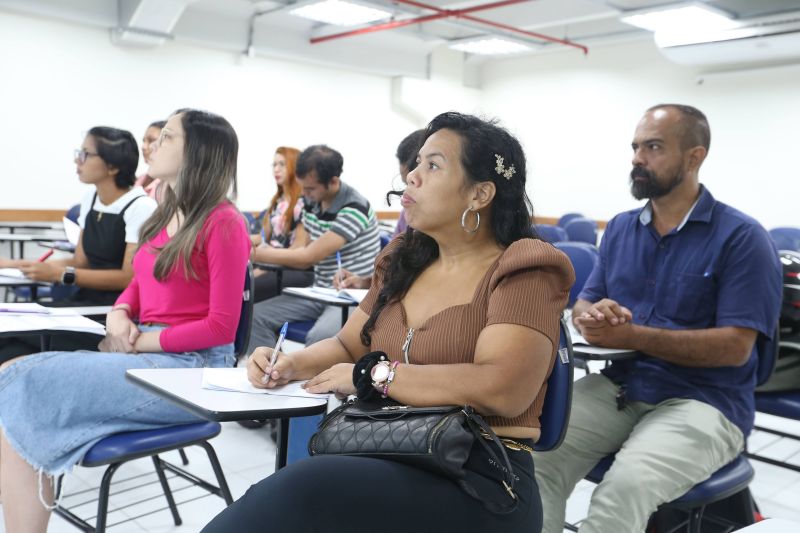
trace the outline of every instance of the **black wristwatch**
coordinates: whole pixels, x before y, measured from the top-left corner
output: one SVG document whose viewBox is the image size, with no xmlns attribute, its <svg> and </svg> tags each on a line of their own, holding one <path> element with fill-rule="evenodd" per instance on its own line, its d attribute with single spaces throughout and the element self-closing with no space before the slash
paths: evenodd
<svg viewBox="0 0 800 533">
<path fill-rule="evenodd" d="M 66 266 L 62 274 L 61 279 L 61 284 L 70 286 L 75 284 L 76 280 L 75 268 L 71 266 Z"/>
</svg>

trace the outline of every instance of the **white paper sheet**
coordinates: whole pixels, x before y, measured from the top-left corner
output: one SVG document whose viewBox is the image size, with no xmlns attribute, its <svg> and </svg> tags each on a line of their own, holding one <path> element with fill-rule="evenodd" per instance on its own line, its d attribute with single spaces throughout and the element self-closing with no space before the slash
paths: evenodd
<svg viewBox="0 0 800 533">
<path fill-rule="evenodd" d="M 80 236 L 80 232 L 81 230 L 79 225 L 71 220 L 65 217 L 62 218 L 64 229 L 67 239 L 72 245 L 77 246 Z"/>
<path fill-rule="evenodd" d="M 338 291 L 332 288 L 312 287 L 291 287 L 283 290 L 288 294 L 305 295 L 312 297 L 325 299 L 333 303 L 344 303 L 348 302 L 355 303 L 360 303 L 366 295 L 368 291 L 365 289 L 345 289 Z"/>
<path fill-rule="evenodd" d="M 307 398 L 316 398 L 327 399 L 330 394 L 313 394 L 306 391 L 302 387 L 303 382 L 291 382 L 286 385 L 270 389 L 262 389 L 254 387 L 248 380 L 246 368 L 204 368 L 201 387 L 205 389 L 238 392 Z"/>
<path fill-rule="evenodd" d="M 0 268 L 0 277 L 16 278 L 27 279 L 24 273 L 20 269 L 16 268 Z"/>
<path fill-rule="evenodd" d="M 70 331 L 91 333 L 104 336 L 105 332 L 104 326 L 90 319 L 62 309 L 44 307 L 34 303 L 6 303 L 0 305 L 0 332 L 18 332 L 46 330 L 59 331 Z"/>
</svg>

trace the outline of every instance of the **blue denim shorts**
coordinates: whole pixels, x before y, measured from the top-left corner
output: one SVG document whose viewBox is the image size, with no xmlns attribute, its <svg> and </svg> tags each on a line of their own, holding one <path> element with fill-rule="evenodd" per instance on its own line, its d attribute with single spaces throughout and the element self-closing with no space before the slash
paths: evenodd
<svg viewBox="0 0 800 533">
<path fill-rule="evenodd" d="M 0 425 L 6 438 L 23 459 L 40 472 L 53 476 L 69 472 L 95 443 L 111 434 L 196 422 L 201 419 L 182 408 L 126 380 L 125 373 L 129 369 L 164 368 L 230 367 L 234 364 L 233 343 L 193 352 L 175 353 L 143 353 L 133 354 L 84 351 L 70 352 L 45 352 L 25 357 L 0 372 Z M 158 330 L 163 327 L 141 327 L 142 332 Z"/>
</svg>

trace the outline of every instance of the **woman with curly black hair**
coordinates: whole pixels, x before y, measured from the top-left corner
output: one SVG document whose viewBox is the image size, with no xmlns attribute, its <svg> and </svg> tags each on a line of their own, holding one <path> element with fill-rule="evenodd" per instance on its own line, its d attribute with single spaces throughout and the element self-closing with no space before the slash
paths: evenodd
<svg viewBox="0 0 800 533">
<path fill-rule="evenodd" d="M 531 209 L 525 190 L 525 156 L 518 141 L 495 123 L 456 113 L 444 113 L 428 124 L 416 169 L 409 173 L 402 201 L 410 229 L 390 243 L 378 257 L 371 290 L 337 336 L 270 362 L 271 348 L 257 348 L 248 362 L 249 379 L 254 386 L 271 387 L 293 380 L 307 380 L 307 391 L 362 395 L 373 387 L 394 401 L 411 406 L 471 405 L 509 445 L 507 452 L 516 479 L 513 490 L 518 501 L 513 512 L 496 513 L 511 497 L 497 480 L 500 466 L 476 441 L 465 466 L 467 479 L 480 495 L 480 502 L 449 478 L 395 461 L 361 457 L 322 455 L 295 463 L 260 482 L 207 526 L 205 532 L 239 531 L 300 532 L 325 531 L 369 532 L 446 531 L 503 531 L 533 533 L 541 530 L 542 510 L 530 449 L 540 435 L 539 419 L 545 392 L 544 383 L 552 368 L 559 340 L 559 317 L 575 275 L 566 256 L 535 236 L 530 223 Z M 385 352 L 385 360 L 374 359 L 376 352 Z"/>
</svg>

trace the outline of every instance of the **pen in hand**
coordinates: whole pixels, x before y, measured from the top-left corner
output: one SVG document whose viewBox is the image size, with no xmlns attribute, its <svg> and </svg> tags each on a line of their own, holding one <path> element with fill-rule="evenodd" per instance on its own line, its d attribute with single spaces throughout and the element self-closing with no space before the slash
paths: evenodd
<svg viewBox="0 0 800 533">
<path fill-rule="evenodd" d="M 54 250 L 50 249 L 37 259 L 37 262 L 43 262 L 49 258 L 54 252 Z"/>
<path fill-rule="evenodd" d="M 269 364 L 270 371 L 265 373 L 263 379 L 263 383 L 269 383 L 271 370 L 274 366 L 276 362 L 278 353 L 280 350 L 284 341 L 287 332 L 288 326 L 288 322 L 285 322 L 282 327 L 280 331 L 278 339 L 272 353 Z"/>
</svg>

